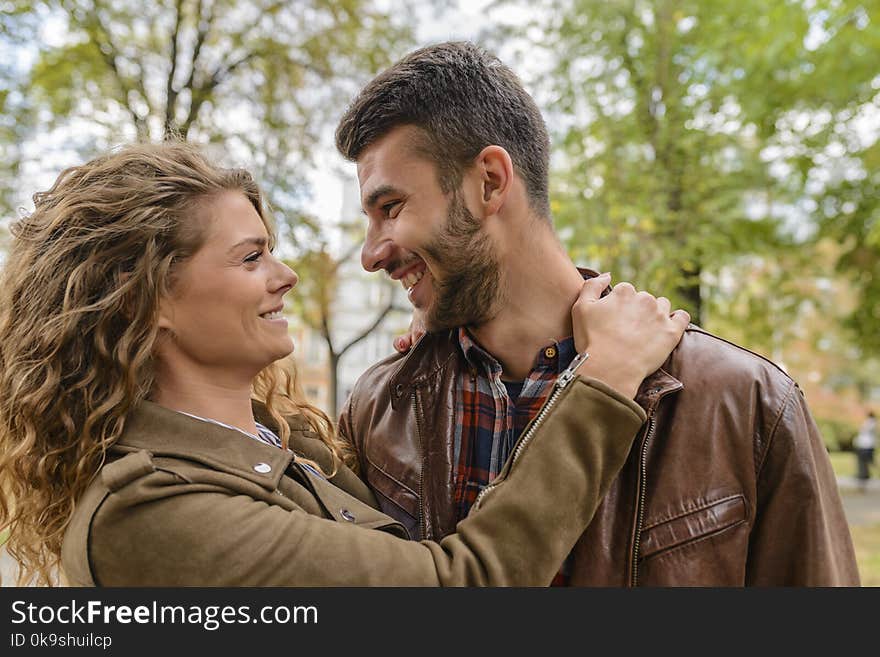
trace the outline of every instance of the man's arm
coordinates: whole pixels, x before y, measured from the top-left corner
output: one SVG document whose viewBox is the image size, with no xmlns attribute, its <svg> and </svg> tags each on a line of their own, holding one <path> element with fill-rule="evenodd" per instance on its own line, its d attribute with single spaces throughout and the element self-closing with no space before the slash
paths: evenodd
<svg viewBox="0 0 880 657">
<path fill-rule="evenodd" d="M 758 488 L 757 515 L 750 542 L 746 584 L 753 586 L 859 586 L 859 578 L 850 531 L 826 449 L 800 390 L 793 381 L 784 403 L 776 418 L 767 446 L 758 464 Z"/>
<path fill-rule="evenodd" d="M 357 385 L 350 395 L 344 404 L 338 422 L 337 431 L 339 439 L 348 446 L 344 453 L 344 462 L 351 470 L 360 476 L 363 471 L 361 464 L 361 458 L 362 446 L 361 441 L 356 440 L 357 434 L 353 422 L 353 407 L 356 402 L 357 392 L 358 394 Z"/>
</svg>

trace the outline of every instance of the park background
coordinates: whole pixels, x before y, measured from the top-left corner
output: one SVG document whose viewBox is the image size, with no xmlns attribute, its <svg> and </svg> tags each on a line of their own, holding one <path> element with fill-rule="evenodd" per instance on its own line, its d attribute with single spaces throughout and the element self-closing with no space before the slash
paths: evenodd
<svg viewBox="0 0 880 657">
<path fill-rule="evenodd" d="M 518 73 L 544 113 L 552 138 L 551 205 L 557 231 L 575 261 L 669 298 L 688 310 L 696 323 L 775 361 L 801 385 L 833 460 L 850 517 L 864 584 L 880 585 L 880 490 L 854 491 L 851 442 L 868 410 L 880 405 L 880 0 L 536 0 L 522 1 L 285 0 L 54 0 L 46 2 L 0 1 L 0 267 L 13 219 L 32 208 L 32 193 L 48 188 L 61 170 L 124 142 L 180 137 L 205 145 L 219 162 L 251 169 L 266 191 L 278 226 L 281 253 L 301 276 L 288 308 L 303 388 L 332 417 L 365 367 L 392 351 L 392 339 L 408 325 L 409 309 L 401 287 L 359 269 L 358 254 L 363 232 L 354 167 L 336 155 L 331 132 L 358 88 L 388 64 L 418 46 L 447 39 L 469 39 L 485 45 Z"/>
</svg>

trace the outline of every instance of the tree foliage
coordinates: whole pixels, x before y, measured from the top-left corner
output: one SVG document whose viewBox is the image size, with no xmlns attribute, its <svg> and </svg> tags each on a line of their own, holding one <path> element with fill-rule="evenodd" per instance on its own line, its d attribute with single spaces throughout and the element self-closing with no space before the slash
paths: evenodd
<svg viewBox="0 0 880 657">
<path fill-rule="evenodd" d="M 827 210 L 834 196 L 854 195 L 853 225 L 840 227 L 836 234 L 860 235 L 838 263 L 844 268 L 870 248 L 868 215 L 876 217 L 871 186 L 856 170 L 867 170 L 877 134 L 864 145 L 851 134 L 870 109 L 877 110 L 878 3 L 839 0 L 799 2 L 673 0 L 552 0 L 541 13 L 539 45 L 551 53 L 553 69 L 540 87 L 547 97 L 555 140 L 554 205 L 556 223 L 575 257 L 672 297 L 698 320 L 711 321 L 706 300 L 714 294 L 713 284 L 725 270 L 746 271 L 759 259 L 775 259 L 810 247 L 815 236 L 834 233 L 841 216 Z M 864 303 L 852 318 L 867 343 L 875 304 Z M 878 279 L 875 274 L 862 283 L 866 295 Z M 811 184 L 843 177 L 840 186 Z"/>
<path fill-rule="evenodd" d="M 302 209 L 310 189 L 306 181 L 315 152 L 359 85 L 408 49 L 412 42 L 412 9 L 408 0 L 391 0 L 380 7 L 365 0 L 164 0 L 144 3 L 133 0 L 3 0 L 0 52 L 16 52 L 17 58 L 0 58 L 0 207 L 7 216 L 18 199 L 22 166 L 38 167 L 59 152 L 60 169 L 122 142 L 179 138 L 203 144 L 225 164 L 249 168 L 263 187 L 278 229 L 282 253 L 295 259 L 303 281 L 295 297 L 305 320 L 323 336 L 329 348 L 334 392 L 338 360 L 351 345 L 339 346 L 332 340 L 332 300 L 338 290 L 337 261 L 329 254 L 327 228 L 336 217 L 312 217 Z M 364 328 L 366 336 L 387 314 L 389 309 L 379 308 Z"/>
<path fill-rule="evenodd" d="M 29 108 L 43 132 L 55 130 L 71 146 L 84 156 L 125 140 L 159 140 L 173 136 L 221 147 L 230 160 L 247 164 L 267 190 L 282 227 L 303 219 L 295 213 L 308 191 L 304 176 L 314 149 L 328 125 L 341 111 L 355 85 L 389 62 L 412 41 L 404 3 L 390 14 L 363 0 L 257 0 L 245 4 L 231 0 L 169 0 L 147 3 L 125 0 L 45 0 L 41 2 L 6 0 L 2 39 L 34 57 L 31 67 L 4 78 L 16 97 Z"/>
</svg>

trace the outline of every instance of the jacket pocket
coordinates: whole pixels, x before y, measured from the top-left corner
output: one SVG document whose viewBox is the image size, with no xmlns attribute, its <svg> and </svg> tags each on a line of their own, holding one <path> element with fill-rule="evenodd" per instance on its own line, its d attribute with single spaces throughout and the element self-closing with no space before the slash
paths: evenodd
<svg viewBox="0 0 880 657">
<path fill-rule="evenodd" d="M 415 492 L 374 465 L 368 460 L 364 473 L 366 481 L 372 490 L 382 512 L 403 525 L 406 529 L 410 537 L 416 539 L 420 538 L 420 533 L 418 518 L 418 497 Z"/>
<path fill-rule="evenodd" d="M 639 557 L 645 559 L 682 547 L 721 532 L 745 521 L 747 516 L 747 508 L 745 499 L 742 493 L 703 503 L 699 508 L 693 509 L 673 517 L 647 526 L 642 530 Z"/>
<path fill-rule="evenodd" d="M 349 523 L 369 529 L 382 529 L 403 538 L 409 538 L 407 531 L 403 525 L 387 515 L 362 502 L 333 484 L 308 472 L 307 475 L 312 491 L 321 504 L 328 515 L 338 522 Z"/>
</svg>

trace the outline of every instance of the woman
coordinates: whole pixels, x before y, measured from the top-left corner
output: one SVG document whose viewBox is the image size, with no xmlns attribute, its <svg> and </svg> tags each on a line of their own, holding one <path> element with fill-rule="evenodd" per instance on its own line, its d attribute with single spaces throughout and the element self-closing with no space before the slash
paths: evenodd
<svg viewBox="0 0 880 657">
<path fill-rule="evenodd" d="M 661 364 L 681 336 L 688 315 L 680 312 L 670 318 L 668 301 L 624 288 L 598 301 L 607 277 L 588 283 L 574 313 L 579 349 L 589 344 L 591 354 L 572 384 L 559 388 L 551 411 L 521 443 L 521 451 L 452 535 L 437 543 L 408 541 L 404 528 L 378 511 L 374 496 L 345 464 L 329 418 L 295 394 L 292 375 L 277 362 L 294 350 L 282 312 L 284 295 L 296 285 L 297 275 L 272 255 L 272 234 L 256 184 L 245 171 L 218 169 L 193 147 L 181 144 L 133 146 L 63 172 L 51 189 L 35 196 L 35 211 L 17 223 L 0 290 L 0 526 L 12 529 L 7 548 L 28 574 L 47 584 L 59 562 L 71 585 L 546 585 L 589 521 L 601 497 L 624 460 L 645 415 L 630 399 L 642 378 Z M 576 419 L 591 416 L 589 427 Z"/>
</svg>

